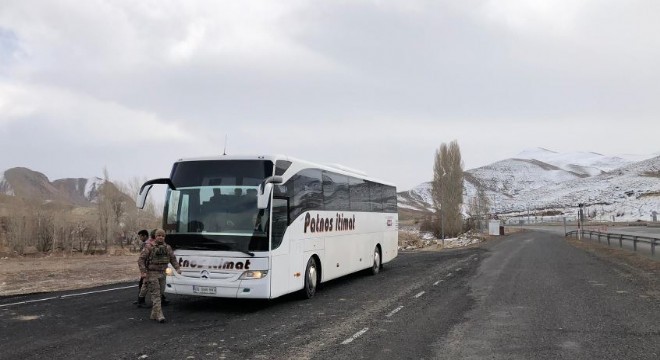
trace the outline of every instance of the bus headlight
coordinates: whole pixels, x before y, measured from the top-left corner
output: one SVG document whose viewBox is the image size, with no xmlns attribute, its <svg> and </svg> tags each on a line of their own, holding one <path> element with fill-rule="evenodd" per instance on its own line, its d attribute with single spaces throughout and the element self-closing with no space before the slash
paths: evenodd
<svg viewBox="0 0 660 360">
<path fill-rule="evenodd" d="M 172 276 L 174 275 L 174 271 L 173 268 L 169 267 L 165 270 L 166 277 L 167 276 Z"/>
<path fill-rule="evenodd" d="M 265 278 L 268 272 L 267 270 L 248 270 L 243 273 L 239 278 L 239 280 L 245 280 L 260 279 Z"/>
</svg>

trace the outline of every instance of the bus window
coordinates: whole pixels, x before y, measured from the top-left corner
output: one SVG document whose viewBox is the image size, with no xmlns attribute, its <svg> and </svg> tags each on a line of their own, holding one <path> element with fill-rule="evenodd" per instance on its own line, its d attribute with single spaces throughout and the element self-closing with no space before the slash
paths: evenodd
<svg viewBox="0 0 660 360">
<path fill-rule="evenodd" d="M 315 169 L 304 169 L 289 180 L 294 186 L 287 186 L 291 192 L 290 201 L 290 212 L 289 221 L 294 221 L 298 216 L 306 211 L 323 209 L 323 197 L 321 181 L 321 170 Z"/>
<path fill-rule="evenodd" d="M 178 221 L 179 201 L 180 195 L 180 191 L 176 190 L 168 190 L 168 199 L 167 203 L 170 205 L 167 209 L 166 223 L 167 223 L 169 229 L 175 229 Z"/>
<path fill-rule="evenodd" d="M 279 176 L 283 175 L 290 166 L 292 164 L 290 161 L 282 160 L 277 160 L 275 166 L 275 175 Z"/>
<path fill-rule="evenodd" d="M 289 223 L 288 220 L 288 200 L 281 198 L 273 198 L 272 203 L 272 249 L 275 249 L 279 247 L 282 241 L 284 234 Z"/>
<path fill-rule="evenodd" d="M 345 210 L 349 209 L 348 176 L 336 174 L 323 171 L 323 187 L 324 209 L 327 210 Z"/>
<path fill-rule="evenodd" d="M 391 213 L 397 213 L 397 201 L 396 188 L 392 186 L 387 186 L 383 186 L 384 190 L 383 194 L 384 200 L 383 204 L 384 208 L 384 212 Z"/>
<path fill-rule="evenodd" d="M 371 212 L 380 212 L 383 210 L 382 199 L 382 192 L 381 185 L 376 183 L 368 182 L 370 196 L 371 208 Z"/>
<path fill-rule="evenodd" d="M 189 201 L 190 197 L 189 194 L 182 194 L 180 198 L 180 215 L 178 218 L 177 231 L 182 232 L 188 231 L 189 207 Z"/>
<path fill-rule="evenodd" d="M 370 211 L 369 192 L 368 183 L 364 180 L 350 177 L 349 180 L 350 206 L 350 210 L 355 211 Z"/>
</svg>

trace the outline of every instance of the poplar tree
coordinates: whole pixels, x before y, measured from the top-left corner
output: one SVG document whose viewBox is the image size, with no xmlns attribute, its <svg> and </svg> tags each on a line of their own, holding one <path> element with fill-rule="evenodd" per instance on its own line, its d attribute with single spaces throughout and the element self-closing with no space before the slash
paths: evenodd
<svg viewBox="0 0 660 360">
<path fill-rule="evenodd" d="M 486 193 L 483 185 L 475 181 L 475 186 L 476 190 L 475 194 L 469 200 L 467 209 L 470 219 L 470 228 L 475 228 L 481 230 L 483 227 L 484 220 L 487 219 L 488 215 L 490 212 L 490 201 Z"/>
<path fill-rule="evenodd" d="M 442 143 L 439 149 L 435 152 L 434 172 L 434 176 L 432 184 L 432 194 L 435 211 L 434 231 L 436 236 L 441 237 L 454 237 L 462 232 L 463 224 L 463 220 L 461 212 L 461 205 L 463 202 L 463 164 L 459 146 L 456 140 L 448 144 Z"/>
<path fill-rule="evenodd" d="M 110 199 L 111 199 L 111 189 L 109 185 L 109 175 L 106 167 L 103 171 L 104 175 L 103 184 L 100 185 L 97 204 L 99 225 L 98 229 L 99 235 L 104 247 L 104 251 L 108 251 L 111 229 L 111 219 L 112 207 Z"/>
</svg>

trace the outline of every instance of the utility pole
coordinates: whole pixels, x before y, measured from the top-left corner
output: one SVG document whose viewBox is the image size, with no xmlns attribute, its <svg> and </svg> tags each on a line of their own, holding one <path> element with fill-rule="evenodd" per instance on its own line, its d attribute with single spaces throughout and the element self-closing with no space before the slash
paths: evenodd
<svg viewBox="0 0 660 360">
<path fill-rule="evenodd" d="M 444 246 L 444 241 L 445 237 L 444 230 L 444 216 L 442 208 L 440 209 L 441 225 L 441 235 L 443 243 L 443 248 Z"/>
<path fill-rule="evenodd" d="M 495 213 L 496 211 L 495 212 L 496 204 L 496 195 L 494 192 L 492 195 L 493 202 L 492 205 L 491 213 Z"/>
<path fill-rule="evenodd" d="M 581 240 L 582 238 L 583 218 L 584 217 L 583 210 L 584 203 L 579 203 L 578 206 L 579 207 L 578 214 L 578 240 Z"/>
<path fill-rule="evenodd" d="M 527 223 L 529 226 L 530 220 L 529 205 L 527 202 L 526 206 L 527 210 Z"/>
</svg>

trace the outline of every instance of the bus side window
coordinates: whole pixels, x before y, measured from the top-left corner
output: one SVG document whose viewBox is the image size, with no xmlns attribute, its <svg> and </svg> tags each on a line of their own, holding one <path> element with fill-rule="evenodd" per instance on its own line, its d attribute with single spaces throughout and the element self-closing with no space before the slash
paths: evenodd
<svg viewBox="0 0 660 360">
<path fill-rule="evenodd" d="M 384 185 L 383 190 L 384 188 L 383 198 L 384 196 L 384 212 L 391 213 L 397 213 L 397 204 L 396 187 Z"/>
<path fill-rule="evenodd" d="M 379 212 L 383 211 L 382 197 L 382 185 L 378 184 L 379 183 L 368 182 L 369 186 L 370 199 L 371 205 L 371 212 Z"/>
<path fill-rule="evenodd" d="M 355 211 L 370 211 L 369 188 L 367 182 L 361 179 L 349 177 L 349 188 L 350 210 Z"/>
<path fill-rule="evenodd" d="M 306 169 L 301 171 L 290 179 L 289 182 L 292 182 L 293 188 L 290 206 L 290 213 L 289 220 L 294 221 L 298 216 L 306 211 L 313 210 L 323 210 L 323 195 L 321 181 L 321 170 L 315 169 Z"/>
<path fill-rule="evenodd" d="M 326 210 L 345 210 L 349 209 L 348 177 L 344 175 L 329 173 L 331 172 L 323 172 L 323 186 L 324 208 Z"/>
<path fill-rule="evenodd" d="M 284 198 L 273 198 L 272 205 L 272 249 L 276 249 L 281 245 L 284 234 L 289 223 L 288 214 L 288 199 Z"/>
</svg>

